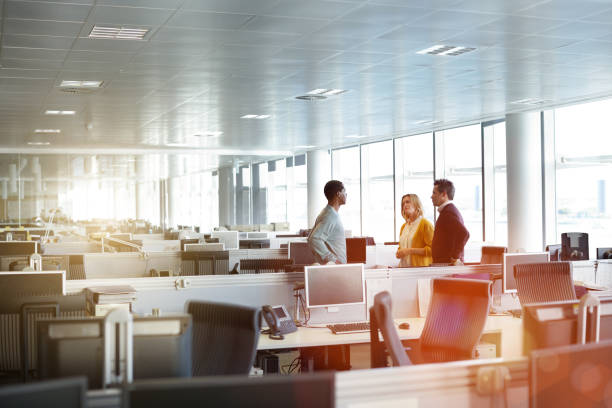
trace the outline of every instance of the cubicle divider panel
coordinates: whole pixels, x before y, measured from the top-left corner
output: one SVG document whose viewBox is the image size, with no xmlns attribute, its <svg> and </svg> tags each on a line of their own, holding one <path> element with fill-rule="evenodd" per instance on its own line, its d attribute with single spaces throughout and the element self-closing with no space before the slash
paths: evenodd
<svg viewBox="0 0 612 408">
<path fill-rule="evenodd" d="M 42 248 L 42 255 L 57 255 L 76 254 L 97 253 L 101 252 L 101 244 L 97 242 L 81 241 L 76 242 L 70 242 L 50 243 L 46 243 Z"/>
</svg>

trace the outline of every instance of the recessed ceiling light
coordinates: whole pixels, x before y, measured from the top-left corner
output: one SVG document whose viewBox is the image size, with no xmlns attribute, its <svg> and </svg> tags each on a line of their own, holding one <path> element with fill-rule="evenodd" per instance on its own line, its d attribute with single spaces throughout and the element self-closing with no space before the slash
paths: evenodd
<svg viewBox="0 0 612 408">
<path fill-rule="evenodd" d="M 46 110 L 45 113 L 47 115 L 74 115 L 76 111 L 72 110 Z"/>
<path fill-rule="evenodd" d="M 311 145 L 299 145 L 294 147 L 297 149 L 308 149 L 316 147 L 317 146 Z"/>
<path fill-rule="evenodd" d="M 266 119 L 272 116 L 270 115 L 260 115 L 249 114 L 241 116 L 242 119 Z"/>
<path fill-rule="evenodd" d="M 50 142 L 29 142 L 26 144 L 33 146 L 43 146 L 50 145 Z"/>
<path fill-rule="evenodd" d="M 194 136 L 199 137 L 215 137 L 220 136 L 224 133 L 221 131 L 211 131 L 207 132 L 203 132 L 198 134 L 194 134 Z"/>
<path fill-rule="evenodd" d="M 347 138 L 359 139 L 369 137 L 366 135 L 351 134 L 353 135 L 348 135 L 344 137 Z"/>
<path fill-rule="evenodd" d="M 338 89 L 334 89 L 318 88 L 307 92 L 307 95 L 313 95 L 330 96 L 337 95 L 348 91 L 346 90 Z"/>
<path fill-rule="evenodd" d="M 469 47 L 458 46 L 446 45 L 437 45 L 415 52 L 418 54 L 424 55 L 424 54 L 444 56 L 457 56 L 469 52 L 473 51 L 477 48 Z"/>
<path fill-rule="evenodd" d="M 89 34 L 89 38 L 100 39 L 107 39 L 130 40 L 143 40 L 149 29 L 142 28 L 112 27 L 94 26 Z"/>
<path fill-rule="evenodd" d="M 73 87 L 92 88 L 101 87 L 103 81 L 89 81 L 69 80 L 63 80 L 60 85 L 60 87 Z"/>
<path fill-rule="evenodd" d="M 38 134 L 47 133 L 59 133 L 62 131 L 59 129 L 36 129 L 35 128 L 34 133 L 40 133 Z"/>
</svg>

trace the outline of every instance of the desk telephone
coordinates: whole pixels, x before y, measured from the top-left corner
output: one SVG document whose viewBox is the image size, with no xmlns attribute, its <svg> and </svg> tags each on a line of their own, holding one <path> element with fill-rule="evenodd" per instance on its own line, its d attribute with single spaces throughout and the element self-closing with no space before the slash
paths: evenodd
<svg viewBox="0 0 612 408">
<path fill-rule="evenodd" d="M 284 305 L 271 306 L 266 304 L 262 308 L 262 314 L 268 325 L 270 328 L 262 333 L 269 334 L 270 338 L 281 340 L 284 338 L 283 334 L 291 333 L 297 331 L 295 323 L 290 315 Z"/>
</svg>

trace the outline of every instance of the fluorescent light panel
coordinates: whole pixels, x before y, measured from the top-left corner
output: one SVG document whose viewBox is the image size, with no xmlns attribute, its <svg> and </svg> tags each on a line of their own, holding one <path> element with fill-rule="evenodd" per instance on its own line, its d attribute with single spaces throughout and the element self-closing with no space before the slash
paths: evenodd
<svg viewBox="0 0 612 408">
<path fill-rule="evenodd" d="M 35 129 L 34 132 L 35 133 L 43 134 L 44 133 L 61 133 L 61 130 L 59 129 Z"/>
<path fill-rule="evenodd" d="M 319 89 L 314 89 L 306 93 L 309 95 L 313 95 L 330 96 L 337 95 L 348 91 L 346 90 L 339 89 L 335 89 L 317 88 Z"/>
<path fill-rule="evenodd" d="M 248 115 L 244 115 L 240 118 L 245 119 L 266 119 L 270 117 L 272 115 L 262 115 L 246 114 Z"/>
<path fill-rule="evenodd" d="M 299 145 L 294 147 L 297 149 L 308 149 L 316 147 L 317 146 L 311 145 Z"/>
<path fill-rule="evenodd" d="M 473 51 L 477 48 L 469 47 L 458 46 L 448 45 L 437 45 L 415 52 L 418 54 L 424 55 L 424 54 L 444 56 L 457 56 L 469 52 Z"/>
<path fill-rule="evenodd" d="M 199 137 L 215 137 L 220 136 L 224 133 L 221 131 L 210 131 L 206 132 L 203 132 L 198 134 L 194 134 L 194 136 Z"/>
<path fill-rule="evenodd" d="M 26 144 L 33 146 L 43 146 L 50 145 L 50 142 L 29 142 Z"/>
<path fill-rule="evenodd" d="M 76 111 L 72 110 L 46 110 L 45 113 L 47 115 L 74 115 Z"/>
<path fill-rule="evenodd" d="M 368 137 L 369 136 L 365 135 L 351 134 L 353 135 L 349 135 L 345 136 L 346 138 L 359 139 Z"/>
<path fill-rule="evenodd" d="M 102 81 L 90 81 L 68 80 L 63 80 L 60 85 L 62 87 L 72 87 L 93 88 L 99 87 L 102 85 Z"/>
<path fill-rule="evenodd" d="M 105 39 L 128 40 L 143 40 L 149 29 L 139 28 L 117 27 L 112 27 L 94 26 L 89 34 L 89 38 L 98 39 Z"/>
</svg>

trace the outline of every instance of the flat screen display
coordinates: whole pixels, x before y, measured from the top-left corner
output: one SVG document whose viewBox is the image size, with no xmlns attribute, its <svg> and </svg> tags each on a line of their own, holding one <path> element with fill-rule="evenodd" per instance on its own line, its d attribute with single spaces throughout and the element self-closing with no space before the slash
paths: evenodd
<svg viewBox="0 0 612 408">
<path fill-rule="evenodd" d="M 305 284 L 307 307 L 324 307 L 365 303 L 364 269 L 363 264 L 352 264 L 348 265 L 309 266 L 305 267 Z"/>
<path fill-rule="evenodd" d="M 518 253 L 504 254 L 504 258 L 502 266 L 502 271 L 503 289 L 504 293 L 515 293 L 517 290 L 516 282 L 514 278 L 514 266 L 518 264 L 533 263 L 542 263 L 550 261 L 548 252 L 543 252 L 541 253 Z"/>
</svg>

